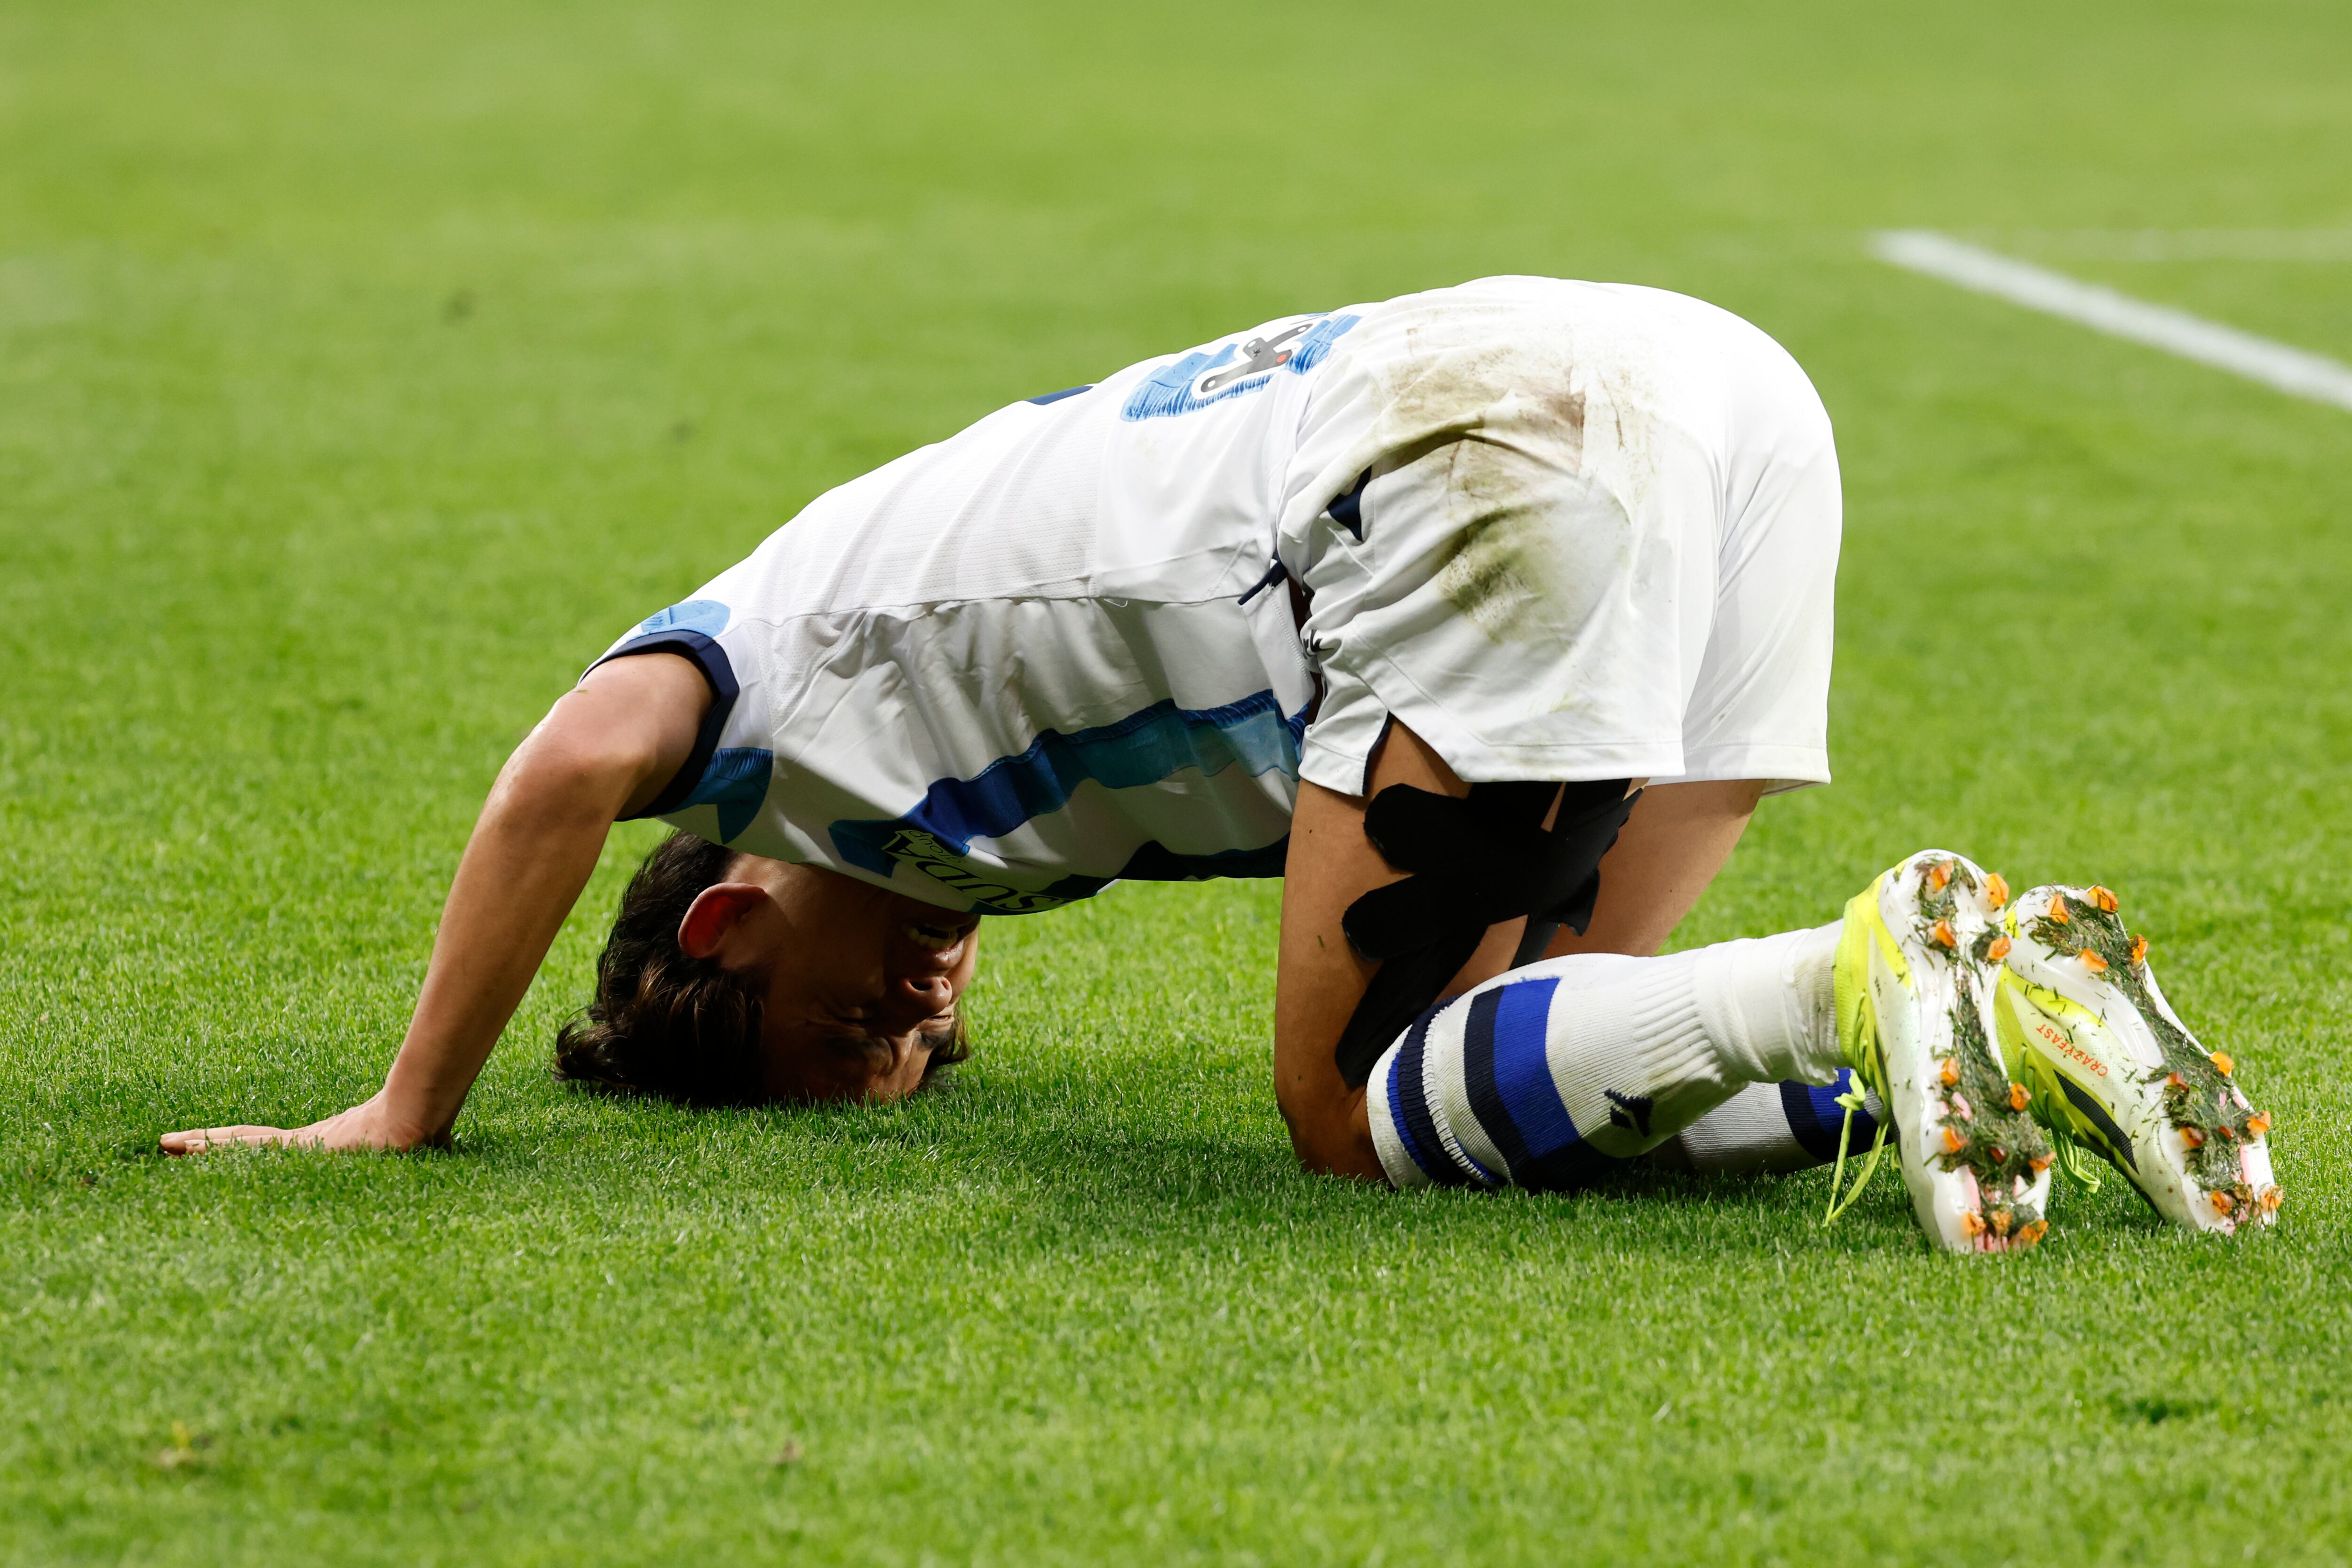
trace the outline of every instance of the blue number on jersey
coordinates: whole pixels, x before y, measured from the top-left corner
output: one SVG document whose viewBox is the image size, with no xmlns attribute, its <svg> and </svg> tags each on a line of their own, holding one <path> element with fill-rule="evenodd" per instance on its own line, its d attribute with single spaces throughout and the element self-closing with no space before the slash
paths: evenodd
<svg viewBox="0 0 2352 1568">
<path fill-rule="evenodd" d="M 1130 422 L 1179 415 L 1263 388 L 1282 370 L 1303 376 L 1327 358 L 1335 341 L 1359 322 L 1359 316 L 1340 315 L 1306 321 L 1269 336 L 1224 345 L 1213 352 L 1192 352 L 1160 369 L 1137 385 L 1120 410 L 1122 418 Z"/>
</svg>

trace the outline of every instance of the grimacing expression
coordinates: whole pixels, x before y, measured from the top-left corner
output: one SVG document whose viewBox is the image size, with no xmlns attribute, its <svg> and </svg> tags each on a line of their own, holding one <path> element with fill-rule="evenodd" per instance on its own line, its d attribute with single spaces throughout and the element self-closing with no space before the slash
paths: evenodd
<svg viewBox="0 0 2352 1568">
<path fill-rule="evenodd" d="M 773 952 L 764 1018 L 765 1091 L 780 1099 L 890 1102 L 919 1088 L 934 1053 L 950 1048 L 960 1036 L 959 1006 L 977 965 L 979 915 L 956 914 L 828 872 L 795 867 L 803 873 L 781 899 L 788 928 Z"/>
</svg>

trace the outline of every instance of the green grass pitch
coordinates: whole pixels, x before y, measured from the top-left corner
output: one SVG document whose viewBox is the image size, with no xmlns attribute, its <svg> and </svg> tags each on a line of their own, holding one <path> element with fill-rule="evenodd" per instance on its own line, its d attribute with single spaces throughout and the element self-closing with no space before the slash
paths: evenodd
<svg viewBox="0 0 2352 1568">
<path fill-rule="evenodd" d="M 2352 870 L 2352 417 L 1893 270 L 1864 255 L 1868 229 L 1937 226 L 2316 350 L 2352 358 L 2352 265 L 2299 254 L 2150 262 L 2062 241 L 2074 230 L 2337 229 L 2352 223 L 2352 20 L 2324 3 L 1286 6 L 170 4 L 0 2 L 0 1563 L 2331 1563 L 2352 1554 L 2352 1093 L 2343 1064 Z M 156 1133 L 207 1121 L 310 1119 L 370 1092 L 393 1052 L 471 813 L 506 751 L 611 636 L 731 561 L 820 490 L 1004 403 L 1270 316 L 1511 270 L 1650 281 L 1724 303 L 1791 347 L 1837 418 L 1848 489 L 1831 789 L 1771 802 L 1682 943 L 1821 922 L 1876 868 L 1937 841 L 2031 881 L 2100 878 L 2121 890 L 2176 998 L 2278 1115 L 2284 1217 L 2257 1245 L 2200 1244 L 2160 1228 L 2123 1192 L 2063 1190 L 2039 1255 L 1987 1264 L 1929 1255 L 1888 1179 L 1825 1234 L 1824 1180 L 1638 1183 L 1608 1195 L 1394 1197 L 1296 1175 L 1269 1092 L 1274 884 L 1122 888 L 1070 913 L 992 924 L 976 1059 L 948 1091 L 897 1110 L 695 1115 L 563 1092 L 545 1062 L 646 828 L 625 830 L 443 1155 L 157 1158 Z"/>
</svg>

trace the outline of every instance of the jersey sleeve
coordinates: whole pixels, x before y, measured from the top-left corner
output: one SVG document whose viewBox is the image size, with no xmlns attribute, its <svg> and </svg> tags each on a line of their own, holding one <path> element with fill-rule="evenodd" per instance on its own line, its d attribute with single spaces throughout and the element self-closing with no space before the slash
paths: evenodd
<svg viewBox="0 0 2352 1568">
<path fill-rule="evenodd" d="M 653 653 L 672 653 L 689 659 L 701 672 L 714 696 L 698 729 L 694 748 L 679 770 L 651 802 L 625 821 L 667 816 L 684 807 L 703 785 L 741 691 L 731 661 L 719 639 L 734 616 L 730 606 L 721 601 L 705 598 L 688 601 L 656 612 L 621 637 L 590 666 L 592 670 L 614 659 Z"/>
</svg>

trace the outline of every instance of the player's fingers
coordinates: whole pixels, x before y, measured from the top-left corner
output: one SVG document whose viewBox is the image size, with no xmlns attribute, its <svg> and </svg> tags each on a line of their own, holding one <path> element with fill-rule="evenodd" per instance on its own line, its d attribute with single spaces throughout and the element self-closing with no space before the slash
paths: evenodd
<svg viewBox="0 0 2352 1568">
<path fill-rule="evenodd" d="M 212 1129 L 191 1129 L 166 1133 L 160 1137 L 159 1144 L 165 1155 L 179 1156 L 199 1153 L 209 1147 Z"/>
<path fill-rule="evenodd" d="M 215 1147 L 262 1145 L 291 1141 L 292 1134 L 284 1129 L 250 1124 L 188 1130 L 163 1134 L 159 1143 L 167 1155 L 183 1155 L 202 1153 Z"/>
</svg>

